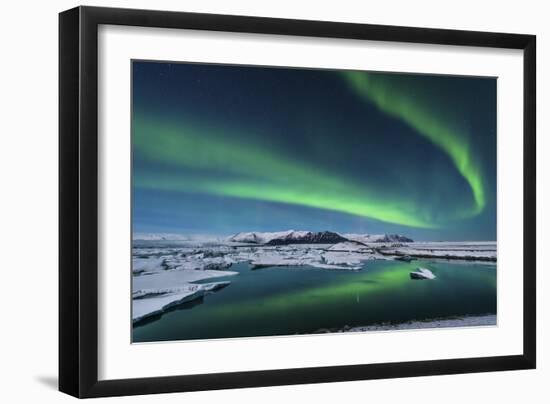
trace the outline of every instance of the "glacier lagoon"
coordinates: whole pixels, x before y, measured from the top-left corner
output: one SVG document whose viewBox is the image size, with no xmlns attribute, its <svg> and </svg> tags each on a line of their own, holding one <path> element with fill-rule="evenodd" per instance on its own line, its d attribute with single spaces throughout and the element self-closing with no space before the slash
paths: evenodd
<svg viewBox="0 0 550 404">
<path fill-rule="evenodd" d="M 317 267 L 307 264 L 278 266 L 254 265 L 250 262 L 237 262 L 210 277 L 194 280 L 193 285 L 212 285 L 213 281 L 231 283 L 216 291 L 211 291 L 189 301 L 178 304 L 133 324 L 133 342 L 144 342 L 270 336 L 378 329 L 391 329 L 395 324 L 400 328 L 414 328 L 496 324 L 497 295 L 496 288 L 496 266 L 495 262 L 449 261 L 432 259 L 404 262 L 388 259 L 373 259 L 354 261 L 353 253 L 348 251 L 344 256 L 353 256 L 347 266 L 354 270 L 343 270 Z M 427 268 L 437 277 L 433 280 L 411 280 L 410 273 L 420 267 Z M 133 278 L 146 281 L 156 275 L 145 272 Z M 477 319 L 472 322 L 460 322 L 466 318 Z M 205 259 L 216 260 L 216 256 Z M 160 253 L 153 249 L 153 255 Z M 202 273 L 194 269 L 193 273 Z M 312 254 L 309 248 L 307 254 Z"/>
</svg>

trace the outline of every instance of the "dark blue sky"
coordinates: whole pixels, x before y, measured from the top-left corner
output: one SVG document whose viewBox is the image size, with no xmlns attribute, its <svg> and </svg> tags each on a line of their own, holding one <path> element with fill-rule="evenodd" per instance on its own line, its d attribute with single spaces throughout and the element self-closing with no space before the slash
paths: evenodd
<svg viewBox="0 0 550 404">
<path fill-rule="evenodd" d="M 377 233 L 399 232 L 417 239 L 442 240 L 496 240 L 496 79 L 426 75 L 389 74 L 320 70 L 134 61 L 132 65 L 133 81 L 133 232 L 164 232 L 188 234 L 226 235 L 242 231 L 274 231 L 287 229 Z"/>
</svg>

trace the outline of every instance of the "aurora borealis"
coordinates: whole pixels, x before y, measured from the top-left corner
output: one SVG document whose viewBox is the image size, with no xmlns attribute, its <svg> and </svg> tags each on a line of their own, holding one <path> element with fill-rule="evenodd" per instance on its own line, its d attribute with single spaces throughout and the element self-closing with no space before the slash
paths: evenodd
<svg viewBox="0 0 550 404">
<path fill-rule="evenodd" d="M 358 95 L 373 103 L 383 111 L 388 114 L 402 120 L 412 127 L 419 135 L 423 136 L 436 145 L 449 156 L 460 174 L 465 178 L 471 188 L 475 205 L 471 213 L 478 213 L 485 207 L 485 201 L 483 181 L 475 156 L 470 152 L 467 137 L 459 134 L 457 130 L 452 127 L 452 123 L 447 121 L 434 111 L 433 101 L 419 95 L 420 87 L 411 91 L 414 84 L 414 76 L 404 76 L 409 81 L 408 85 L 396 84 L 396 79 L 392 75 L 374 74 L 366 72 L 345 72 L 344 74 Z"/>
<path fill-rule="evenodd" d="M 138 232 L 163 232 L 193 234 L 224 235 L 244 231 L 274 231 L 286 229 L 328 230 L 340 232 L 399 232 L 418 239 L 445 240 L 495 240 L 496 233 L 496 79 L 426 75 L 396 74 L 220 65 L 134 61 L 132 65 L 133 229 Z"/>
</svg>

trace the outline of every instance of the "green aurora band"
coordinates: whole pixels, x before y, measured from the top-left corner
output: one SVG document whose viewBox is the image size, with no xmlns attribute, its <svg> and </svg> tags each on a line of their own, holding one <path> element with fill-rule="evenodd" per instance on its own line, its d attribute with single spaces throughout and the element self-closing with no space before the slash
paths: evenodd
<svg viewBox="0 0 550 404">
<path fill-rule="evenodd" d="M 201 193 L 298 205 L 340 212 L 418 228 L 437 228 L 438 224 L 432 221 L 429 213 L 405 198 L 398 200 L 392 200 L 368 189 L 367 185 L 354 183 L 347 178 L 323 171 L 318 168 L 286 158 L 275 150 L 248 143 L 240 143 L 226 131 L 194 125 L 185 126 L 179 123 L 159 122 L 134 113 L 132 145 L 147 160 L 182 168 L 196 170 L 201 173 L 200 178 L 190 178 L 175 172 L 171 174 L 150 172 L 144 173 L 134 172 L 134 186 L 153 189 Z"/>
<path fill-rule="evenodd" d="M 485 206 L 486 200 L 481 169 L 471 153 L 465 136 L 461 136 L 458 131 L 450 127 L 448 122 L 445 122 L 435 114 L 426 99 L 410 89 L 395 85 L 391 75 L 347 71 L 342 73 L 344 78 L 357 95 L 368 102 L 373 104 L 385 113 L 406 123 L 420 135 L 427 139 L 449 156 L 457 170 L 467 182 L 473 195 L 474 207 L 468 212 L 463 212 L 463 216 L 472 216 L 481 212 Z"/>
<path fill-rule="evenodd" d="M 182 119 L 170 122 L 142 113 L 134 113 L 133 124 L 133 146 L 147 160 L 173 167 L 177 171 L 161 172 L 149 171 L 134 174 L 134 185 L 144 188 L 198 193 L 298 205 L 344 213 L 410 227 L 433 229 L 442 226 L 441 217 L 435 220 L 426 207 L 407 199 L 382 194 L 367 184 L 358 184 L 348 178 L 287 157 L 273 148 L 249 142 L 238 142 L 239 136 L 233 136 L 225 129 L 194 124 L 192 120 Z M 484 185 L 480 167 L 470 150 L 467 138 L 462 132 L 452 127 L 450 119 L 443 119 L 429 99 L 406 85 L 400 85 L 392 75 L 357 72 L 340 73 L 355 94 L 387 115 L 403 122 L 447 155 L 459 174 L 464 178 L 472 192 L 473 202 L 469 208 L 452 208 L 444 221 L 474 216 L 480 213 L 486 205 Z M 195 179 L 182 173 L 183 168 L 200 173 Z"/>
</svg>

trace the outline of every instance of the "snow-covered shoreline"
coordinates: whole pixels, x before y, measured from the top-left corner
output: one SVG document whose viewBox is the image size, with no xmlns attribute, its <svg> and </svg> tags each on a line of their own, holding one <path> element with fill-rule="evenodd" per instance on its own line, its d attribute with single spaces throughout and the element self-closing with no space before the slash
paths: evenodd
<svg viewBox="0 0 550 404">
<path fill-rule="evenodd" d="M 415 330 L 422 329 L 434 329 L 464 327 L 497 326 L 497 316 L 494 314 L 486 314 L 486 315 L 450 317 L 431 319 L 409 321 L 401 323 L 383 323 L 366 326 L 356 326 L 354 327 L 346 326 L 338 328 L 324 328 L 314 331 L 314 334 L 337 333 L 353 333 L 360 332 L 383 331 Z"/>
<path fill-rule="evenodd" d="M 477 261 L 496 262 L 497 258 L 497 249 L 496 242 L 414 242 L 391 246 L 386 246 L 377 250 L 382 254 L 388 256 L 409 256 L 417 258 L 440 259 L 470 261 Z"/>
<path fill-rule="evenodd" d="M 418 320 L 395 324 L 379 324 L 367 326 L 347 328 L 340 330 L 344 332 L 356 332 L 379 331 L 405 330 L 418 329 L 462 327 L 495 326 L 497 323 L 497 316 L 494 314 L 489 314 L 487 315 L 457 317 L 436 319 L 422 320 Z"/>
</svg>

